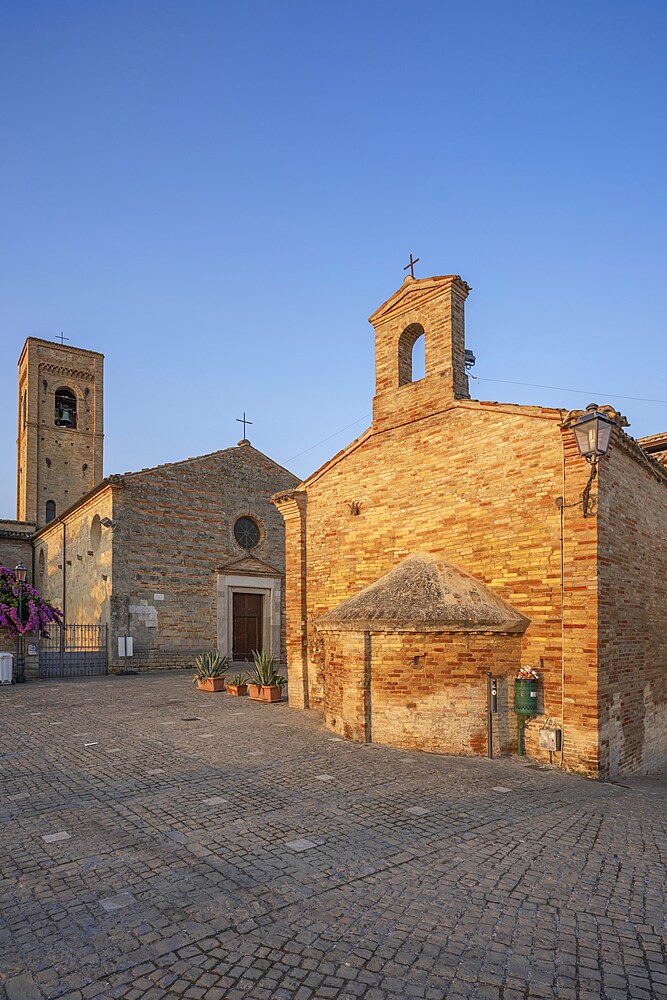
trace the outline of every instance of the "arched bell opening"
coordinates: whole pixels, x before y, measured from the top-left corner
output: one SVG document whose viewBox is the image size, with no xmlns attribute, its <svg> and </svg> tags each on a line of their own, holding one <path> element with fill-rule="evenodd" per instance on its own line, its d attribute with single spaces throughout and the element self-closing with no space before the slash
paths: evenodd
<svg viewBox="0 0 667 1000">
<path fill-rule="evenodd" d="M 399 338 L 398 349 L 398 385 L 402 386 L 425 377 L 425 332 L 423 326 L 417 322 L 406 327 L 402 332 Z"/>
<path fill-rule="evenodd" d="M 55 394 L 55 422 L 56 426 L 72 429 L 76 429 L 77 423 L 77 402 L 75 394 L 70 390 L 66 388 L 59 388 Z"/>
</svg>

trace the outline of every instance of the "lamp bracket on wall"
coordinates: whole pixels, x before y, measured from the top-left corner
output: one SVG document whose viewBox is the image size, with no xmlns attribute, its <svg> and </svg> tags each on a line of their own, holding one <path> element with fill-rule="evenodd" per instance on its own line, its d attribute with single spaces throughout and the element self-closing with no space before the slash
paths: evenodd
<svg viewBox="0 0 667 1000">
<path fill-rule="evenodd" d="M 597 475 L 598 457 L 590 459 L 586 459 L 591 463 L 591 472 L 585 487 L 581 494 L 581 499 L 571 504 L 566 504 L 562 496 L 557 497 L 555 501 L 557 508 L 561 510 L 581 506 L 583 507 L 583 514 L 584 518 L 596 516 L 597 495 L 591 496 L 592 485 Z"/>
</svg>

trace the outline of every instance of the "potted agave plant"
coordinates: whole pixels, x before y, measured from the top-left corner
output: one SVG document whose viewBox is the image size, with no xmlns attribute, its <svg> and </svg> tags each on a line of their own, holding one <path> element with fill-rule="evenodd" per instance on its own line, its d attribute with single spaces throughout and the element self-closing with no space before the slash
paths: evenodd
<svg viewBox="0 0 667 1000">
<path fill-rule="evenodd" d="M 226 692 L 235 696 L 244 696 L 248 693 L 248 688 L 244 674 L 236 674 L 231 680 L 226 682 Z"/>
<path fill-rule="evenodd" d="M 277 672 L 274 658 L 269 656 L 263 651 L 255 651 L 253 655 L 254 665 L 248 685 L 248 691 L 251 699 L 273 703 L 282 701 L 282 689 L 286 682 L 286 678 Z"/>
<path fill-rule="evenodd" d="M 225 690 L 225 678 L 224 671 L 228 664 L 227 657 L 221 657 L 216 650 L 198 655 L 195 660 L 196 672 L 193 677 L 193 683 L 196 683 L 199 690 L 216 692 Z"/>
</svg>

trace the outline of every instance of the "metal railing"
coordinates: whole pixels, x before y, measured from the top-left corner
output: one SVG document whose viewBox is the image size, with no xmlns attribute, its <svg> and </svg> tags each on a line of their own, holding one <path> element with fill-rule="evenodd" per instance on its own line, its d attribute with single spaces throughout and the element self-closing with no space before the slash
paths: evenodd
<svg viewBox="0 0 667 1000">
<path fill-rule="evenodd" d="M 41 637 L 39 643 L 39 673 L 41 678 L 107 674 L 107 626 L 99 624 L 70 625 L 50 626 L 47 634 Z"/>
</svg>

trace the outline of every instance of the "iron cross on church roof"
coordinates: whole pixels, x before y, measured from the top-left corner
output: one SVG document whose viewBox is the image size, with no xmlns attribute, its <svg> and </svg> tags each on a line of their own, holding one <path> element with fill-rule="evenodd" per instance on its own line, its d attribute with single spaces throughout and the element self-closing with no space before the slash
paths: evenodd
<svg viewBox="0 0 667 1000">
<path fill-rule="evenodd" d="M 243 418 L 236 418 L 236 422 L 241 422 L 243 425 L 243 435 L 244 441 L 246 438 L 246 424 L 251 425 L 251 427 L 253 422 L 246 419 L 246 415 L 244 411 Z"/>
<path fill-rule="evenodd" d="M 64 342 L 69 340 L 70 338 L 65 337 L 62 331 L 61 333 L 55 338 L 60 340 L 61 346 L 64 346 Z"/>
<path fill-rule="evenodd" d="M 410 259 L 408 264 L 402 269 L 405 271 L 409 269 L 413 278 L 414 278 L 414 265 L 421 260 L 419 258 L 413 259 L 412 253 L 410 253 Z"/>
</svg>

